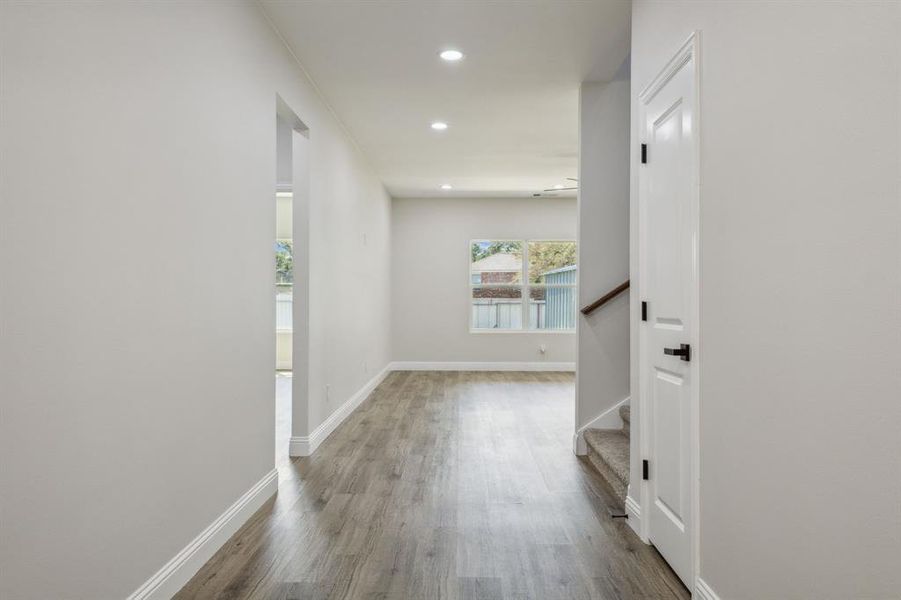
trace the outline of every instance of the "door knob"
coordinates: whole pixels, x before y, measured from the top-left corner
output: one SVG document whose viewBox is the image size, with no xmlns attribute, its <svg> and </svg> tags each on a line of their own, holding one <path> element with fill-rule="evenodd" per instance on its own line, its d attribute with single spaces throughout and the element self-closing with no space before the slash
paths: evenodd
<svg viewBox="0 0 901 600">
<path fill-rule="evenodd" d="M 681 361 L 690 362 L 691 353 L 690 344 L 680 344 L 680 348 L 664 348 L 664 354 L 673 356 L 677 356 L 681 357 Z"/>
</svg>

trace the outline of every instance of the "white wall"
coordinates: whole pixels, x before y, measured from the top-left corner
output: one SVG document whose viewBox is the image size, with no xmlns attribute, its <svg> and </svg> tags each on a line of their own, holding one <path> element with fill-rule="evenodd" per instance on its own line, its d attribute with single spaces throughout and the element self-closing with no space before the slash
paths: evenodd
<svg viewBox="0 0 901 600">
<path fill-rule="evenodd" d="M 607 83 L 583 83 L 580 96 L 580 163 L 579 220 L 580 275 L 579 306 L 587 305 L 629 279 L 629 83 L 626 69 L 624 78 Z M 629 292 L 625 292 L 591 314 L 579 317 L 577 393 L 577 428 L 589 422 L 629 396 Z"/>
<path fill-rule="evenodd" d="M 394 199 L 392 203 L 392 319 L 393 361 L 482 362 L 575 362 L 575 335 L 571 333 L 470 333 L 469 270 L 469 242 L 474 239 L 576 239 L 576 204 L 574 199 L 562 198 L 496 199 Z M 537 347 L 546 345 L 546 354 L 541 356 Z"/>
<path fill-rule="evenodd" d="M 293 235 L 293 229 L 292 225 L 293 219 L 293 198 L 290 196 L 281 196 L 275 199 L 276 203 L 277 224 L 276 229 L 276 239 L 292 239 Z"/>
<path fill-rule="evenodd" d="M 273 273 L 276 93 L 280 94 L 311 129 L 312 233 L 316 327 L 335 331 L 317 347 L 316 377 L 332 381 L 332 405 L 315 398 L 319 420 L 369 379 L 361 364 L 380 370 L 389 360 L 389 197 L 255 7 L 242 3 L 3 3 L 0 7 L 2 203 L 0 207 L 0 443 L 2 514 L 0 560 L 0 598 L 121 598 L 127 596 L 273 468 L 275 351 Z M 356 301 L 365 288 L 368 302 Z"/>
<path fill-rule="evenodd" d="M 896 598 L 901 596 L 901 333 L 901 198 L 899 187 L 901 3 L 889 2 L 780 3 L 635 0 L 633 12 L 633 99 L 695 28 L 701 30 L 701 221 L 700 422 L 701 426 L 700 575 L 722 599 L 799 598 Z"/>
</svg>

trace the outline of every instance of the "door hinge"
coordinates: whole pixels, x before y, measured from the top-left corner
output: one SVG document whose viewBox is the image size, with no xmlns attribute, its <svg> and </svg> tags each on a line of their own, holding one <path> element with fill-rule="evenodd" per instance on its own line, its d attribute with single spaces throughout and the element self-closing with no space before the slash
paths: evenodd
<svg viewBox="0 0 901 600">
<path fill-rule="evenodd" d="M 642 479 L 644 480 L 648 480 L 649 478 L 649 461 L 647 460 L 643 460 L 642 463 Z"/>
<path fill-rule="evenodd" d="M 643 321 L 647 321 L 648 313 L 648 305 L 647 301 L 642 301 L 641 304 L 641 320 Z"/>
<path fill-rule="evenodd" d="M 647 161 L 647 144 L 642 143 L 641 146 L 641 163 L 646 165 Z"/>
</svg>

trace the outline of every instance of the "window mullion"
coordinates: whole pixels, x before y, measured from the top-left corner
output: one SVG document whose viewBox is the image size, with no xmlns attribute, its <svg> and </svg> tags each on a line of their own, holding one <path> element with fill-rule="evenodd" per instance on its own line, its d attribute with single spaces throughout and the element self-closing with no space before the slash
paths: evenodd
<svg viewBox="0 0 901 600">
<path fill-rule="evenodd" d="M 528 253 L 528 240 L 521 240 L 522 254 L 522 261 L 521 270 L 522 268 L 521 309 L 522 316 L 521 323 L 521 330 L 528 330 L 530 325 L 530 318 L 531 320 L 529 299 L 530 293 L 530 285 L 528 277 L 529 254 Z"/>
</svg>

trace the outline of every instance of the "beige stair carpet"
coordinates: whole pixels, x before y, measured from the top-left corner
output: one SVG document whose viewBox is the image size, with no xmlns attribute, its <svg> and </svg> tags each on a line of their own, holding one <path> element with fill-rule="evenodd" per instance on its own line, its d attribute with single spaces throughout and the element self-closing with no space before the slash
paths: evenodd
<svg viewBox="0 0 901 600">
<path fill-rule="evenodd" d="M 627 404 L 620 407 L 619 411 L 624 426 L 620 429 L 588 429 L 583 433 L 588 449 L 588 460 L 594 466 L 624 504 L 629 481 L 630 459 L 630 408 Z"/>
</svg>

